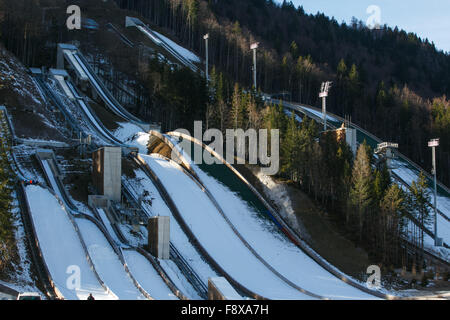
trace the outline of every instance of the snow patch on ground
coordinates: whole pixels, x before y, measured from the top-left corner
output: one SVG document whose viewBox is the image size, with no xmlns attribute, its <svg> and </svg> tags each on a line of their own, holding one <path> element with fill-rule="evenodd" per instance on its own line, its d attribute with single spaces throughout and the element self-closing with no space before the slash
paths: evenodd
<svg viewBox="0 0 450 320">
<path fill-rule="evenodd" d="M 304 230 L 303 226 L 300 227 L 295 214 L 295 211 L 292 206 L 292 202 L 290 199 L 286 186 L 282 184 L 275 182 L 271 176 L 266 175 L 260 170 L 257 171 L 256 176 L 261 183 L 263 183 L 267 190 L 265 189 L 265 193 L 277 206 L 284 219 L 288 220 L 291 227 L 296 230 Z M 304 231 L 303 234 L 307 234 Z"/>
<path fill-rule="evenodd" d="M 147 154 L 147 143 L 149 139 L 149 134 L 145 132 L 138 126 L 131 123 L 122 122 L 117 124 L 121 126 L 113 132 L 114 136 L 125 144 L 129 144 L 138 148 L 140 153 Z"/>
<path fill-rule="evenodd" d="M 32 99 L 34 103 L 41 105 L 42 101 L 36 98 L 35 92 L 30 92 L 30 90 L 36 89 L 30 85 L 31 80 L 22 64 L 18 62 L 13 58 L 2 48 L 0 48 L 0 87 L 2 83 L 9 83 L 10 88 L 21 95 L 28 97 Z"/>
</svg>

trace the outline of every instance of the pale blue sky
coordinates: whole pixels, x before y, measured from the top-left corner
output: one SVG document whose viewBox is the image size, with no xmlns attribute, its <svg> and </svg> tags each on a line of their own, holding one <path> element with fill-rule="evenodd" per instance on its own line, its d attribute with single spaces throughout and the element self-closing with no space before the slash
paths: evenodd
<svg viewBox="0 0 450 320">
<path fill-rule="evenodd" d="M 423 39 L 428 38 L 430 42 L 433 41 L 438 49 L 450 52 L 450 0 L 292 0 L 295 6 L 302 5 L 307 14 L 315 14 L 319 11 L 330 17 L 334 16 L 339 23 L 343 21 L 350 22 L 353 16 L 365 23 L 371 15 L 365 12 L 370 5 L 375 5 L 379 7 L 381 12 L 381 25 L 387 24 L 392 27 L 398 26 L 408 32 L 413 32 Z M 275 0 L 281 3 L 283 0 Z"/>
</svg>

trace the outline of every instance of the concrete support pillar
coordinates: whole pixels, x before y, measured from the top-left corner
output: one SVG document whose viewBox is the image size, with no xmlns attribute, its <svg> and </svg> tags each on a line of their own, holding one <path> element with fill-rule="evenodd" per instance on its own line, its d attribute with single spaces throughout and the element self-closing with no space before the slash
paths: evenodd
<svg viewBox="0 0 450 320">
<path fill-rule="evenodd" d="M 119 202 L 121 201 L 121 161 L 122 153 L 120 147 L 103 147 L 93 152 L 93 174 L 92 172 L 94 186 L 96 187 L 100 194 L 106 196 L 109 200 Z"/>
<path fill-rule="evenodd" d="M 357 144 L 356 133 L 357 133 L 355 129 L 351 128 L 346 128 L 346 141 L 348 145 L 349 145 L 354 155 L 355 154 L 356 156 L 357 148 Z"/>
<path fill-rule="evenodd" d="M 169 244 L 170 246 L 170 217 L 166 216 L 158 216 L 156 217 L 149 218 L 148 223 L 148 245 L 150 253 L 154 256 L 160 259 L 169 259 L 170 257 Z"/>
<path fill-rule="evenodd" d="M 392 168 L 392 160 L 394 157 L 393 150 L 391 148 L 387 148 L 386 151 L 386 162 L 387 168 Z"/>
<path fill-rule="evenodd" d="M 75 46 L 71 44 L 58 43 L 57 48 L 57 61 L 56 66 L 57 64 L 57 69 L 65 69 L 64 66 L 65 65 L 64 60 L 63 50 L 68 50 L 75 51 L 79 49 Z"/>
</svg>

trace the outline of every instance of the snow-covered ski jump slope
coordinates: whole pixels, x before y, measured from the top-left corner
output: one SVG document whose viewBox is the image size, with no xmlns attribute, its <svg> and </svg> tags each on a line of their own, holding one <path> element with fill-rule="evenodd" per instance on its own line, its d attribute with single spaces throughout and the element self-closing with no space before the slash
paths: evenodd
<svg viewBox="0 0 450 320">
<path fill-rule="evenodd" d="M 72 220 L 73 223 L 72 228 L 78 228 L 80 232 L 79 242 L 84 244 L 94 265 L 95 269 L 100 277 L 104 282 L 113 292 L 117 292 L 116 296 L 121 299 L 145 299 L 145 296 L 137 289 L 129 275 L 124 268 L 116 253 L 97 226 L 90 221 L 85 219 Z M 42 164 L 47 178 L 52 188 L 61 199 L 65 198 L 62 194 L 64 191 L 60 189 L 49 163 L 49 160 L 42 160 Z M 60 235 L 59 243 L 65 244 L 74 242 L 74 238 L 65 238 Z M 44 236 L 41 232 L 38 232 L 39 239 Z M 71 251 L 67 251 L 66 255 L 70 255 Z M 45 216 L 41 218 L 48 222 Z M 65 211 L 66 216 L 71 213 Z"/>
<path fill-rule="evenodd" d="M 330 273 L 312 259 L 291 241 L 285 234 L 282 226 L 277 222 L 267 209 L 242 180 L 224 164 L 203 165 L 197 166 L 190 158 L 190 151 L 186 152 L 179 149 L 190 162 L 190 166 L 204 187 L 217 203 L 229 226 L 237 232 L 250 247 L 280 275 L 296 286 L 325 298 L 337 299 L 354 298 L 374 298 L 369 289 L 361 291 L 359 282 L 357 288 L 340 280 L 342 274 L 334 272 L 338 277 Z M 172 135 L 172 142 L 176 145 L 177 139 Z M 327 263 L 326 267 L 333 268 Z M 352 284 L 357 281 L 352 279 Z M 384 296 L 380 292 L 378 296 Z"/>
<path fill-rule="evenodd" d="M 144 259 L 140 254 L 135 251 L 131 250 L 124 254 L 117 249 L 112 247 L 112 243 L 105 238 L 105 230 L 100 230 L 97 225 L 87 219 L 73 219 L 73 227 L 81 233 L 78 234 L 82 248 L 86 247 L 87 254 L 92 263 L 91 268 L 96 272 L 100 282 L 104 282 L 110 289 L 118 293 L 114 297 L 122 299 L 143 299 L 147 298 L 170 299 L 176 299 L 175 295 L 171 291 L 152 267 L 150 263 L 143 264 Z M 53 160 L 42 160 L 41 164 L 49 185 L 54 189 L 58 197 L 65 202 L 68 198 L 61 184 L 57 182 L 50 165 Z M 114 137 L 107 130 L 92 119 L 91 124 L 96 124 L 102 137 L 106 140 L 114 142 Z M 38 238 L 46 236 L 42 229 L 37 231 Z M 74 242 L 71 238 L 66 239 L 59 237 L 66 242 Z M 66 208 L 74 208 L 73 204 L 66 203 Z M 50 252 L 45 259 L 52 259 Z M 137 271 L 136 277 L 130 269 Z M 134 266 L 135 263 L 139 264 L 139 269 Z M 92 292 L 96 298 L 98 292 Z M 74 298 L 74 295 L 67 298 L 70 299 Z M 78 211 L 75 215 L 81 214 Z M 154 272 L 147 272 L 152 269 Z M 69 215 L 72 213 L 65 211 Z M 100 294 L 99 299 L 103 299 Z M 144 274 L 141 270 L 146 271 Z"/>
<path fill-rule="evenodd" d="M 33 222 L 39 241 L 43 257 L 53 280 L 58 290 L 61 292 L 65 299 L 79 299 L 86 300 L 90 292 L 98 299 L 117 299 L 117 297 L 112 291 L 108 291 L 101 285 L 86 258 L 86 254 L 81 244 L 81 240 L 75 230 L 74 226 L 62 204 L 47 190 L 39 186 L 30 185 L 25 187 L 25 192 Z M 76 281 L 70 276 L 75 272 L 79 272 L 80 276 L 80 285 L 78 288 Z"/>
<path fill-rule="evenodd" d="M 100 120 L 89 106 L 79 94 L 70 82 L 67 82 L 67 87 L 70 88 L 71 93 L 76 99 L 79 107 L 83 113 L 86 120 L 91 128 L 98 134 L 97 138 L 113 145 L 114 145 L 126 148 L 135 148 L 145 152 L 145 145 L 148 138 L 148 134 L 141 131 L 141 128 L 131 123 L 123 123 L 117 133 L 113 134 L 102 124 Z M 190 292 L 189 297 L 196 299 L 200 297 L 191 289 L 189 284 L 178 281 L 179 277 L 179 271 L 173 264 L 159 261 L 165 272 L 172 273 L 171 280 L 175 281 L 178 288 L 184 292 Z M 98 209 L 98 214 L 109 233 L 116 243 L 120 243 L 120 241 L 102 209 Z M 124 137 L 128 137 L 136 134 L 140 137 L 136 141 L 132 141 L 133 146 L 126 145 L 120 140 Z M 139 276 L 144 274 L 141 272 L 137 272 L 137 269 L 130 265 L 130 271 L 134 274 L 136 270 L 137 274 L 137 277 L 140 283 L 148 283 L 148 279 L 139 277 Z M 131 259 L 131 263 L 142 263 L 142 259 L 135 257 Z M 127 251 L 126 255 L 124 251 L 124 256 L 125 260 L 134 254 Z M 129 191 L 134 194 L 135 198 L 139 197 L 139 195 L 134 193 L 132 189 L 128 188 Z M 189 241 L 185 242 L 179 242 L 185 247 L 187 246 L 183 243 L 189 244 Z M 170 294 L 165 297 L 173 298 L 173 294 Z M 203 284 L 207 286 L 207 276 Z M 218 276 L 214 273 L 207 273 L 211 275 Z M 187 260 L 193 261 L 192 257 Z M 195 250 L 191 250 L 190 252 L 195 252 Z M 173 250 L 178 251 L 175 247 Z M 156 297 L 161 296 L 157 294 Z"/>
<path fill-rule="evenodd" d="M 242 285 L 266 298 L 273 299 L 312 299 L 307 295 L 302 293 L 286 284 L 261 263 L 233 232 L 217 211 L 213 204 L 198 185 L 185 174 L 177 164 L 153 155 L 142 157 L 159 178 L 178 208 L 180 213 L 202 245 L 220 266 L 235 278 Z"/>
<path fill-rule="evenodd" d="M 75 220 L 76 225 L 80 230 L 95 267 L 101 277 L 109 287 L 115 289 L 120 299 L 141 299 L 142 295 L 137 290 L 133 284 L 133 280 L 137 282 L 152 298 L 159 299 L 176 299 L 175 295 L 171 291 L 151 265 L 141 254 L 134 250 L 125 250 L 121 251 L 119 248 L 113 249 L 100 229 L 89 220 L 80 218 Z M 66 199 L 65 191 L 61 190 L 62 186 L 58 184 L 50 165 L 49 160 L 42 160 L 42 164 L 47 178 L 58 196 L 62 199 Z M 101 221 L 106 225 L 106 229 L 114 240 L 120 245 L 120 241 L 116 236 L 109 224 L 109 220 L 106 218 Z M 129 273 L 125 270 L 123 264 L 116 254 L 119 249 L 128 267 Z M 135 279 L 129 279 L 131 275 Z"/>
<path fill-rule="evenodd" d="M 96 74 L 92 70 L 90 66 L 80 52 L 75 48 L 73 49 L 64 49 L 63 54 L 66 60 L 77 73 L 84 75 L 104 102 L 107 107 L 120 117 L 127 120 L 133 124 L 147 128 L 148 124 L 145 123 L 130 113 L 118 103 L 111 93 L 107 90 Z"/>
<path fill-rule="evenodd" d="M 154 171 L 167 189 L 196 236 L 212 257 L 241 283 L 251 290 L 265 297 L 273 299 L 302 299 L 317 298 L 352 299 L 373 299 L 374 297 L 341 281 L 322 268 L 288 240 L 282 233 L 272 235 L 273 226 L 258 218 L 252 217 L 255 213 L 243 201 L 221 186 L 219 182 L 203 176 L 203 180 L 207 181 L 212 194 L 227 215 L 221 215 L 214 204 L 196 183 L 173 163 L 157 157 L 149 156 L 145 158 L 150 168 Z M 199 211 L 207 213 L 208 219 L 201 218 L 197 220 Z M 260 245 L 273 240 L 269 248 Z M 253 222 L 252 228 L 244 228 L 241 224 L 245 225 Z M 90 72 L 86 68 L 82 68 L 89 77 Z M 202 175 L 201 170 L 197 168 L 197 174 Z M 281 254 L 276 251 L 283 247 Z M 237 261 L 232 257 L 241 256 Z M 241 213 L 234 216 L 236 210 Z M 102 88 L 97 83 L 100 93 Z M 190 184 L 193 188 L 185 186 Z M 81 65 L 78 58 L 77 63 Z"/>
</svg>

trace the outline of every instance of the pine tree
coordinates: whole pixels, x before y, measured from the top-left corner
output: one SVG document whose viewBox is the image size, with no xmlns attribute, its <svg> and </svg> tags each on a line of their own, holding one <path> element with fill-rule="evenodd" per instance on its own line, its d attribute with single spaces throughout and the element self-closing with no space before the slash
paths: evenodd
<svg viewBox="0 0 450 320">
<path fill-rule="evenodd" d="M 336 156 L 338 165 L 337 190 L 337 199 L 342 210 L 346 211 L 345 210 L 347 203 L 351 186 L 352 174 L 351 163 L 352 165 L 353 154 L 349 146 L 346 142 L 342 141 L 339 146 Z"/>
<path fill-rule="evenodd" d="M 261 128 L 261 123 L 262 119 L 261 118 L 261 114 L 258 109 L 258 104 L 254 96 L 255 95 L 251 95 L 248 100 L 247 110 L 248 126 L 248 127 L 253 128 L 257 130 Z"/>
<path fill-rule="evenodd" d="M 299 56 L 299 49 L 297 43 L 294 41 L 292 41 L 290 47 L 290 51 L 291 55 L 294 60 L 297 60 Z"/>
<path fill-rule="evenodd" d="M 381 200 L 384 196 L 386 191 L 390 185 L 391 184 L 391 180 L 390 176 L 389 171 L 386 164 L 384 162 L 381 167 L 381 168 L 375 170 L 374 187 L 373 185 L 375 199 L 377 202 Z"/>
<path fill-rule="evenodd" d="M 350 190 L 349 199 L 350 209 L 351 211 L 347 213 L 347 221 L 353 224 L 350 220 L 352 215 L 356 215 L 360 242 L 362 238 L 364 223 L 372 203 L 372 171 L 370 165 L 370 160 L 365 145 L 361 145 L 358 149 L 357 155 L 353 165 L 352 178 L 352 186 Z"/>
<path fill-rule="evenodd" d="M 242 99 L 242 95 L 238 83 L 236 83 L 234 87 L 234 89 L 232 99 L 232 104 L 230 114 L 230 121 L 232 128 L 237 129 L 237 128 L 241 128 L 241 117 Z"/>
<path fill-rule="evenodd" d="M 430 208 L 430 193 L 425 174 L 422 171 L 419 176 L 417 181 L 413 181 L 409 189 L 409 206 L 410 210 L 413 214 L 422 227 L 418 227 L 418 237 L 417 242 L 420 250 L 417 254 L 418 262 L 417 260 L 419 269 L 422 269 L 423 265 L 424 234 L 424 230 L 423 227 L 427 227 L 431 221 Z M 416 226 L 414 230 L 417 230 Z"/>
<path fill-rule="evenodd" d="M 299 152 L 300 146 L 298 145 L 299 141 L 298 125 L 295 116 L 293 111 L 288 122 L 286 131 L 281 148 L 281 155 L 282 161 L 281 172 L 286 175 L 292 180 L 296 181 L 298 177 L 297 173 L 298 171 L 297 163 L 298 163 Z"/>
<path fill-rule="evenodd" d="M 391 184 L 387 190 L 383 198 L 380 202 L 380 220 L 381 242 L 382 261 L 387 264 L 396 264 L 399 260 L 399 252 L 401 248 L 401 239 L 404 235 L 406 202 L 406 196 L 400 187 L 396 184 Z"/>
</svg>

